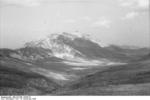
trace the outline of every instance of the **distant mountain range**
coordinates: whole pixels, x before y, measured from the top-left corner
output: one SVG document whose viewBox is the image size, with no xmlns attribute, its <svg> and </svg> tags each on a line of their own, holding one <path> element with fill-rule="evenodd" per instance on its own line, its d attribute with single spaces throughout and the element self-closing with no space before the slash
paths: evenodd
<svg viewBox="0 0 150 100">
<path fill-rule="evenodd" d="M 94 60 L 101 59 L 120 60 L 127 60 L 131 59 L 135 56 L 139 55 L 146 55 L 149 51 L 149 49 L 147 48 L 137 48 L 131 49 L 131 47 L 129 48 L 126 47 L 124 48 L 120 46 L 111 45 L 106 47 L 102 47 L 100 43 L 98 42 L 93 41 L 93 39 L 91 39 L 89 35 L 77 35 L 70 33 L 62 32 L 64 33 L 59 33 L 51 34 L 45 38 L 35 41 L 30 41 L 32 42 L 25 43 L 24 47 L 21 48 L 16 50 L 5 49 L 1 49 L 0 51 L 1 55 L 4 55 L 8 56 L 8 55 L 15 58 L 27 60 L 34 60 L 48 58 L 55 57 L 61 59 L 75 60 L 80 59 L 92 60 L 93 58 Z"/>
</svg>

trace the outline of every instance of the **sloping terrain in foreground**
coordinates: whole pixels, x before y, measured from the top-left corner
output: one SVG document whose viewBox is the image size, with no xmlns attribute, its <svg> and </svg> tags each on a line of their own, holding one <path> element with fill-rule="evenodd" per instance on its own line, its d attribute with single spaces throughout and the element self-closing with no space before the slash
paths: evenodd
<svg viewBox="0 0 150 100">
<path fill-rule="evenodd" d="M 86 61 L 80 62 L 74 61 L 60 60 L 48 58 L 35 61 L 27 61 L 11 57 L 8 55 L 1 55 L 0 58 L 0 95 L 150 95 L 150 63 L 149 54 L 145 56 L 140 57 L 142 58 L 140 59 L 132 61 L 134 62 L 124 63 L 118 63 L 110 62 L 106 60 L 101 60 L 101 62 L 95 62 L 93 61 L 94 64 L 90 63 Z"/>
<path fill-rule="evenodd" d="M 0 70 L 0 95 L 150 95 L 150 59 L 146 59 L 139 61 L 127 64 L 122 65 L 104 66 L 92 66 L 91 65 L 89 69 L 81 70 L 74 70 L 71 68 L 86 67 L 84 66 L 71 66 L 63 65 L 63 63 L 55 64 L 50 64 L 46 66 L 41 66 L 37 64 L 22 61 L 17 59 L 5 57 L 1 57 Z M 65 70 L 65 69 L 69 69 L 70 70 Z M 56 70 L 58 71 L 56 74 Z"/>
<path fill-rule="evenodd" d="M 55 91 L 54 90 L 54 94 L 59 95 L 150 95 L 150 60 L 146 60 L 144 61 L 130 64 L 118 66 L 113 66 L 110 68 L 87 76 L 82 78 L 75 83 L 71 84 L 70 86 L 66 86 L 65 88 Z"/>
<path fill-rule="evenodd" d="M 41 75 L 34 73 L 26 72 L 24 71 L 11 68 L 7 68 L 6 66 L 1 66 L 0 64 L 0 95 L 41 95 L 47 93 L 52 93 L 50 92 L 57 90 L 55 89 L 59 88 L 59 85 L 58 85 L 52 81 L 45 77 Z"/>
</svg>

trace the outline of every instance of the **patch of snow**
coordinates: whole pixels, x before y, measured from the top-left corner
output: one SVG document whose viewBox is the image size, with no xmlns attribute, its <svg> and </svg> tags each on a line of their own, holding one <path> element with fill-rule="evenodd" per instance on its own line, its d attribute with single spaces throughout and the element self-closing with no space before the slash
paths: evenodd
<svg viewBox="0 0 150 100">
<path fill-rule="evenodd" d="M 104 66 L 110 66 L 119 65 L 123 65 L 127 63 L 115 62 L 113 62 L 106 59 L 96 60 L 85 60 L 81 59 L 77 61 L 64 61 L 63 63 L 67 65 L 75 66 L 77 66 L 70 69 L 75 70 L 83 70 L 91 68 L 94 68 L 95 65 L 95 67 Z"/>
<path fill-rule="evenodd" d="M 30 66 L 33 64 L 29 63 L 25 63 Z"/>
<path fill-rule="evenodd" d="M 101 61 L 95 60 L 87 61 L 89 60 L 81 60 L 79 61 L 64 61 L 63 63 L 67 64 L 67 65 L 80 66 L 96 66 L 101 65 L 105 62 Z"/>
<path fill-rule="evenodd" d="M 33 71 L 40 74 L 53 79 L 58 80 L 66 81 L 72 79 L 70 78 L 75 76 L 73 75 L 68 75 L 65 73 L 61 72 L 57 72 L 45 69 L 41 68 L 33 68 L 32 71 Z"/>
<path fill-rule="evenodd" d="M 66 76 L 66 75 L 58 73 L 53 72 L 49 72 L 49 77 L 53 76 L 51 77 L 58 80 L 69 80 Z"/>
<path fill-rule="evenodd" d="M 14 53 L 10 55 L 11 57 L 23 60 L 21 55 Z"/>
<path fill-rule="evenodd" d="M 107 66 L 116 65 L 124 65 L 128 63 L 115 62 L 110 62 L 106 64 Z"/>
<path fill-rule="evenodd" d="M 74 70 L 84 70 L 89 68 L 85 67 L 87 68 L 84 67 L 75 67 L 71 69 Z"/>
</svg>

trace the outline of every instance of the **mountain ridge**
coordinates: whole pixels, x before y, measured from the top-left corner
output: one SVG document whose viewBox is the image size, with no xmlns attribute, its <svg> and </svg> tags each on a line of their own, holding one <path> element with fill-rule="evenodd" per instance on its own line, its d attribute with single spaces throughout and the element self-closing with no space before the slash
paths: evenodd
<svg viewBox="0 0 150 100">
<path fill-rule="evenodd" d="M 24 47 L 11 51 L 11 55 L 9 56 L 15 57 L 21 59 L 27 59 L 34 60 L 47 58 L 54 57 L 61 59 L 70 60 L 80 59 L 91 60 L 105 59 L 114 60 L 121 60 L 125 61 L 125 60 L 134 58 L 135 55 L 144 50 L 145 51 L 141 54 L 143 55 L 149 50 L 147 49 L 141 48 L 131 49 L 120 47 L 115 45 L 103 46 L 98 42 L 91 38 L 89 34 L 82 34 L 77 32 L 75 33 L 71 33 L 64 32 L 60 33 L 55 33 L 51 34 L 44 38 L 34 41 L 28 42 L 24 44 Z M 4 52 L 8 51 L 7 52 L 9 51 L 8 49 Z M 137 53 L 134 54 L 135 50 Z M 133 54 L 132 56 L 130 55 Z"/>
</svg>

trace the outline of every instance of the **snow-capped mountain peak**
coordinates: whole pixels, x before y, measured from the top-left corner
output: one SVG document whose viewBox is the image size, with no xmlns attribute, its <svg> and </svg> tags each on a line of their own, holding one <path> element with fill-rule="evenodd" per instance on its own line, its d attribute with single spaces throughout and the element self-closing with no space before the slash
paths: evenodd
<svg viewBox="0 0 150 100">
<path fill-rule="evenodd" d="M 38 40 L 29 42 L 25 44 L 24 48 L 27 48 L 22 50 L 25 51 L 32 51 L 31 57 L 36 55 L 39 53 L 41 54 L 37 56 L 40 56 L 44 54 L 45 55 L 51 56 L 63 59 L 98 59 L 102 57 L 103 59 L 105 56 L 104 52 L 105 53 L 106 51 L 106 57 L 109 53 L 110 55 L 110 52 L 106 50 L 104 50 L 100 43 L 93 39 L 89 34 L 85 34 L 78 32 L 72 32 L 70 33 L 64 32 L 60 33 L 55 33 L 48 35 L 48 36 Z M 34 53 L 33 52 L 35 49 L 37 52 L 36 54 Z M 43 58 L 43 55 L 42 57 L 39 58 Z M 44 53 L 45 52 L 47 53 Z"/>
<path fill-rule="evenodd" d="M 25 47 L 40 47 L 42 48 L 51 50 L 53 54 L 53 56 L 60 58 L 71 59 L 78 57 L 84 57 L 84 55 L 77 50 L 76 50 L 70 46 L 65 43 L 65 41 L 72 41 L 76 38 L 81 38 L 80 36 L 64 32 L 62 33 L 56 33 L 48 35 L 46 38 L 38 40 L 39 41 L 32 41 L 25 44 Z"/>
</svg>

